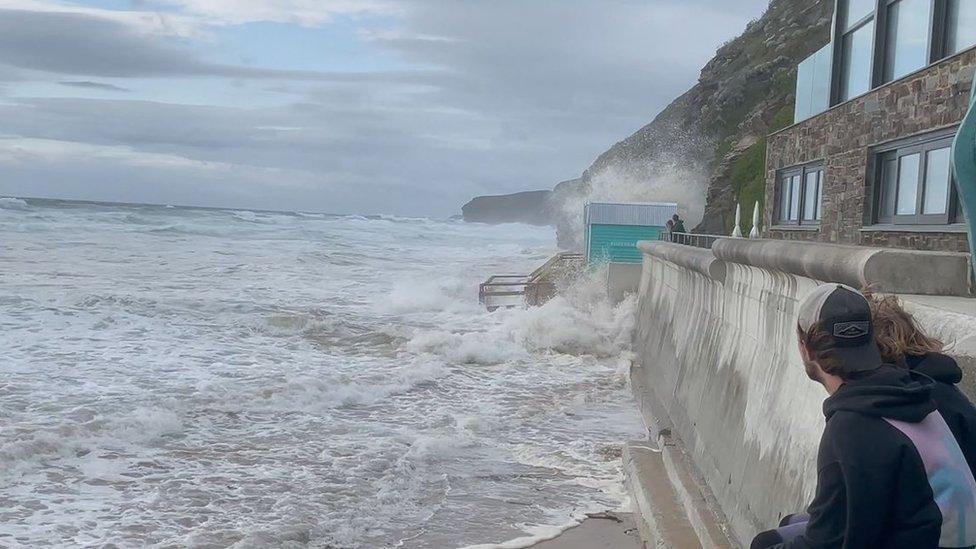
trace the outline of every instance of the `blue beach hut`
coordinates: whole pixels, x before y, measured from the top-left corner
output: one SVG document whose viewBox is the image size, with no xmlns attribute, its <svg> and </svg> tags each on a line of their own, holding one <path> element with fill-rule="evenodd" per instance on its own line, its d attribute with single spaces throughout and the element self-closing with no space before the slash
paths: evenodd
<svg viewBox="0 0 976 549">
<path fill-rule="evenodd" d="M 642 255 L 635 245 L 642 240 L 657 240 L 660 234 L 666 230 L 666 223 L 677 212 L 678 206 L 674 203 L 590 203 L 585 206 L 586 242 L 586 256 L 589 264 L 606 263 L 642 263 Z"/>
</svg>

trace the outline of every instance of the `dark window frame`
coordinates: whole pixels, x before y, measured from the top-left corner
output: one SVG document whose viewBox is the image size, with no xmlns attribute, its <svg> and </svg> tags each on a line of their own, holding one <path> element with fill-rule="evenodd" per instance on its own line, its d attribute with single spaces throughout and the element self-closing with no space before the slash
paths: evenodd
<svg viewBox="0 0 976 549">
<path fill-rule="evenodd" d="M 896 76 L 887 74 L 889 57 L 888 45 L 890 40 L 889 15 L 893 6 L 906 0 L 881 0 L 878 13 L 879 20 L 876 28 L 877 38 L 876 64 L 873 77 L 872 88 L 895 81 L 916 71 L 924 68 L 938 59 L 936 52 L 940 47 L 937 38 L 940 33 L 932 30 L 942 27 L 937 24 L 938 19 L 936 15 L 939 6 L 945 7 L 946 3 L 944 0 L 929 0 L 929 10 L 928 35 L 925 63 L 921 66 L 903 75 Z M 947 38 L 943 37 L 942 43 L 947 42 Z M 946 17 L 943 17 L 943 25 Z"/>
<path fill-rule="evenodd" d="M 963 222 L 961 215 L 954 177 L 950 168 L 945 212 L 941 214 L 923 214 L 923 210 L 927 179 L 929 152 L 951 147 L 956 128 L 953 127 L 892 142 L 876 147 L 872 150 L 871 181 L 870 192 L 872 208 L 871 223 L 875 225 L 939 226 L 949 226 Z M 884 211 L 884 203 L 888 197 L 885 182 L 885 163 L 894 162 L 896 169 L 901 170 L 900 158 L 918 153 L 919 157 L 915 203 L 915 210 L 913 214 L 897 214 L 897 196 L 899 171 L 893 179 L 894 195 L 891 200 L 892 208 L 891 212 Z"/>
<path fill-rule="evenodd" d="M 818 161 L 786 168 L 777 171 L 774 198 L 775 202 L 774 213 L 774 226 L 782 228 L 795 226 L 810 227 L 820 227 L 823 210 L 822 198 L 825 179 L 825 162 Z M 796 219 L 789 219 L 792 214 L 792 204 L 790 204 L 790 210 L 784 214 L 783 209 L 783 201 L 784 193 L 793 191 L 791 187 L 784 189 L 784 184 L 791 185 L 794 177 L 798 177 L 799 193 L 797 204 Z M 805 213 L 809 198 L 806 191 L 807 176 L 813 173 L 820 173 L 812 196 L 816 202 L 814 219 L 805 219 Z"/>
<path fill-rule="evenodd" d="M 847 11 L 846 5 L 851 0 L 838 0 L 835 9 L 835 35 L 833 39 L 833 70 L 831 90 L 831 105 L 842 103 L 854 98 L 857 94 L 847 98 L 843 97 L 846 70 L 844 64 L 844 41 L 848 37 L 868 26 L 874 27 L 872 41 L 872 55 L 869 68 L 869 90 L 874 88 L 874 76 L 876 72 L 877 49 L 878 39 L 877 16 L 879 12 L 877 3 L 885 0 L 875 0 L 875 9 L 867 15 L 857 21 L 849 22 L 843 19 Z"/>
</svg>

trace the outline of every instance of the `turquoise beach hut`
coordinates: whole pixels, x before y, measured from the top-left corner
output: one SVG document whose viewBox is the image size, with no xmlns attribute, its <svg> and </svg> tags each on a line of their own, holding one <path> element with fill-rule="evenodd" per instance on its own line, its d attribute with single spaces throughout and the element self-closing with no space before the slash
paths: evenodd
<svg viewBox="0 0 976 549">
<path fill-rule="evenodd" d="M 678 206 L 674 203 L 590 203 L 585 206 L 586 240 L 586 251 L 588 263 L 592 265 L 600 263 L 628 263 L 633 264 L 642 262 L 642 255 L 636 246 L 636 242 L 644 240 L 658 240 L 660 234 L 666 230 L 666 223 L 677 212 Z"/>
</svg>

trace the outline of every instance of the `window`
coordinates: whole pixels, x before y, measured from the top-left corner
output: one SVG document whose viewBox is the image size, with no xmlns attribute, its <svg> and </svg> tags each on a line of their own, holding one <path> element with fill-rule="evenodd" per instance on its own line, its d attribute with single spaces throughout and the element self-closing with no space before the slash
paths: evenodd
<svg viewBox="0 0 976 549">
<path fill-rule="evenodd" d="M 777 202 L 778 208 L 776 214 L 777 225 L 818 225 L 821 218 L 821 211 L 823 176 L 823 168 L 819 164 L 801 167 L 791 168 L 780 173 L 777 188 L 778 198 Z"/>
<path fill-rule="evenodd" d="M 830 87 L 832 55 L 832 48 L 828 45 L 815 53 L 799 64 L 797 68 L 797 82 L 794 121 L 799 122 L 827 110 L 830 105 Z"/>
<path fill-rule="evenodd" d="M 870 90 L 872 86 L 872 57 L 874 34 L 874 27 L 869 20 L 858 28 L 845 35 L 842 39 L 840 86 L 840 101 L 847 101 Z"/>
<path fill-rule="evenodd" d="M 951 55 L 962 51 L 976 44 L 976 3 L 972 0 L 948 0 L 947 9 L 947 26 L 946 31 L 947 37 L 946 54 Z"/>
<path fill-rule="evenodd" d="M 850 29 L 868 16 L 872 15 L 875 9 L 875 0 L 847 0 L 844 4 L 844 12 L 845 29 Z"/>
<path fill-rule="evenodd" d="M 822 179 L 823 172 L 820 170 L 815 171 L 810 171 L 805 174 L 804 189 L 803 188 L 804 204 L 802 221 L 816 221 L 820 219 L 820 202 Z"/>
<path fill-rule="evenodd" d="M 886 15 L 885 55 L 883 80 L 887 82 L 900 78 L 926 66 L 930 58 L 929 47 L 929 31 L 931 18 L 932 0 L 899 0 L 888 4 Z"/>
<path fill-rule="evenodd" d="M 920 155 L 917 153 L 898 157 L 898 168 L 896 194 L 896 215 L 914 215 L 916 211 L 919 177 Z"/>
<path fill-rule="evenodd" d="M 900 146 L 880 152 L 877 157 L 877 188 L 875 221 L 879 223 L 910 224 L 946 224 L 954 222 L 959 217 L 956 196 L 950 168 L 950 151 L 952 136 L 943 134 L 932 137 L 917 138 Z"/>
<path fill-rule="evenodd" d="M 950 146 L 939 149 L 928 151 L 926 157 L 925 187 L 922 204 L 922 215 L 942 215 L 948 213 L 949 203 L 949 191 L 951 187 Z"/>
<path fill-rule="evenodd" d="M 822 66 L 816 65 L 818 53 L 798 65 L 796 116 L 795 120 L 799 121 L 822 111 L 817 104 L 820 90 L 816 88 L 821 69 L 830 71 L 829 107 L 848 101 L 879 86 L 904 77 L 937 61 L 976 46 L 976 0 L 837 0 L 833 39 L 828 46 L 830 62 Z"/>
</svg>

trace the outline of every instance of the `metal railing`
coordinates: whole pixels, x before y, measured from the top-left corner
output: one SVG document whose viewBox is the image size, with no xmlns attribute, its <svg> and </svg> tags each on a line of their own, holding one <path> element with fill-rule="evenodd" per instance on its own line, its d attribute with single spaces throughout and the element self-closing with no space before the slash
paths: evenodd
<svg viewBox="0 0 976 549">
<path fill-rule="evenodd" d="M 479 302 L 492 311 L 502 307 L 516 307 L 524 305 L 534 306 L 543 304 L 557 294 L 557 284 L 578 272 L 585 262 L 585 256 L 577 253 L 560 253 L 550 259 L 544 264 L 528 275 L 494 275 L 479 286 Z"/>
<path fill-rule="evenodd" d="M 659 240 L 689 246 L 707 249 L 711 249 L 713 245 L 718 239 L 725 238 L 723 235 L 717 235 L 690 233 L 661 232 L 659 236 Z"/>
</svg>

